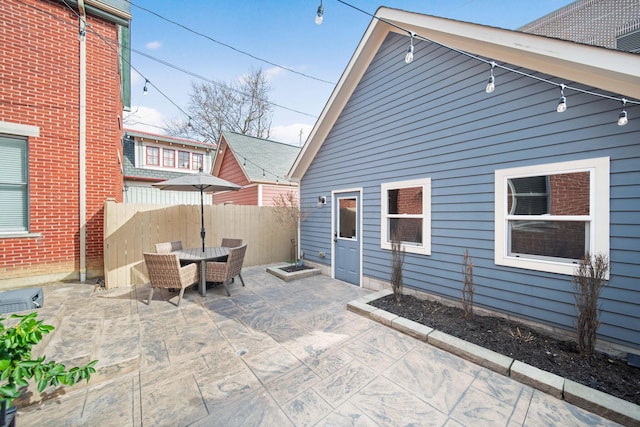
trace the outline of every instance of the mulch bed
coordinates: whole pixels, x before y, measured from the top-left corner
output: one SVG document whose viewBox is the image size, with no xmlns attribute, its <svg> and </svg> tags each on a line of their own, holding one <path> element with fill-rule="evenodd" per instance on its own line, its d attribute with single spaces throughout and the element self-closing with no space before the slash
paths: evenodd
<svg viewBox="0 0 640 427">
<path fill-rule="evenodd" d="M 419 299 L 413 296 L 403 295 L 399 304 L 392 294 L 368 303 L 373 306 L 422 324 L 552 373 L 625 400 L 640 405 L 640 368 L 628 365 L 625 360 L 617 359 L 599 352 L 589 359 L 581 357 L 578 352 L 576 343 L 557 339 L 525 325 L 499 317 L 475 315 L 472 320 L 464 320 L 462 309 L 444 305 L 438 302 Z"/>
</svg>

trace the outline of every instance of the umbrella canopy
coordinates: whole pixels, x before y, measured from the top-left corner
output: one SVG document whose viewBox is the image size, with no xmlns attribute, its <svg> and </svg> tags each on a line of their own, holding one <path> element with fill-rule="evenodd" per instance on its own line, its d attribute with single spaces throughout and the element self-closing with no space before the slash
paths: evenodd
<svg viewBox="0 0 640 427">
<path fill-rule="evenodd" d="M 182 191 L 196 191 L 200 192 L 201 215 L 201 228 L 202 250 L 205 251 L 205 240 L 204 213 L 203 192 L 231 191 L 241 190 L 241 186 L 206 173 L 201 170 L 196 174 L 191 174 L 153 184 L 151 185 L 161 190 Z"/>
</svg>

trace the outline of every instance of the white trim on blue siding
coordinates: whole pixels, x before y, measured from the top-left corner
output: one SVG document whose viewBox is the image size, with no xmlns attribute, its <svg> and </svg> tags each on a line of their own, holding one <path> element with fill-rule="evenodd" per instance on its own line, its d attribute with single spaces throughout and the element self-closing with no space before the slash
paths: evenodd
<svg viewBox="0 0 640 427">
<path fill-rule="evenodd" d="M 417 187 L 422 187 L 422 215 L 405 215 L 402 217 L 411 218 L 422 218 L 422 244 L 414 244 L 407 242 L 402 242 L 402 247 L 405 252 L 427 255 L 431 254 L 431 178 L 420 178 L 418 179 L 385 183 L 381 183 L 381 226 L 380 239 L 381 249 L 392 250 L 391 242 L 389 238 L 388 220 L 390 217 L 388 214 L 388 190 Z"/>
<path fill-rule="evenodd" d="M 507 179 L 513 178 L 542 175 L 548 175 L 581 172 L 590 172 L 590 214 L 588 220 L 590 224 L 588 252 L 592 254 L 604 254 L 609 257 L 609 183 L 610 161 L 609 157 L 597 158 L 496 170 L 494 174 L 495 182 L 495 264 L 500 265 L 561 274 L 572 275 L 576 267 L 576 262 L 550 259 L 542 259 L 531 257 L 508 255 L 508 220 Z M 567 217 L 566 219 L 583 220 L 583 217 Z M 544 215 L 531 218 L 538 220 L 543 219 Z"/>
</svg>

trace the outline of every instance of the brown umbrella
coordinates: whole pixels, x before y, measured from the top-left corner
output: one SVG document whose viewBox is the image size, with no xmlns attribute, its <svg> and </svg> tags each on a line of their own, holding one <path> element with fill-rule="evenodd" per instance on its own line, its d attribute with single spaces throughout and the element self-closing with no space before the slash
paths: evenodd
<svg viewBox="0 0 640 427">
<path fill-rule="evenodd" d="M 153 184 L 151 185 L 161 190 L 182 191 L 199 191 L 201 204 L 201 228 L 202 250 L 205 251 L 205 239 L 204 212 L 203 193 L 207 192 L 228 191 L 236 191 L 241 189 L 242 187 L 238 185 L 206 173 L 201 170 L 196 174 L 190 174 Z"/>
</svg>

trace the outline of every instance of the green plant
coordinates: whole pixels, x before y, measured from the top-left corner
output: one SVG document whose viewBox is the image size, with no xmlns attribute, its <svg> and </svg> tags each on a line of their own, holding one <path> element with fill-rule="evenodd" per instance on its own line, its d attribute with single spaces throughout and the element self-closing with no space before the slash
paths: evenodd
<svg viewBox="0 0 640 427">
<path fill-rule="evenodd" d="M 592 257 L 588 252 L 581 261 L 579 265 L 574 272 L 574 276 L 572 281 L 575 292 L 576 309 L 578 313 L 576 326 L 577 332 L 577 343 L 580 354 L 585 357 L 592 357 L 595 351 L 596 335 L 599 325 L 599 321 L 598 317 L 599 313 L 598 301 L 601 290 L 606 284 L 607 277 L 609 270 L 609 261 L 607 256 L 602 254 L 597 254 Z"/>
<path fill-rule="evenodd" d="M 400 302 L 402 294 L 403 282 L 403 267 L 405 255 L 401 242 L 394 237 L 391 243 L 392 255 L 391 270 L 391 283 L 392 289 L 396 302 Z"/>
<path fill-rule="evenodd" d="M 22 389 L 28 385 L 28 380 L 35 379 L 38 391 L 42 392 L 47 386 L 56 386 L 60 384 L 73 385 L 83 379 L 88 382 L 92 373 L 96 373 L 95 366 L 98 361 L 94 360 L 84 366 L 67 369 L 65 365 L 54 361 L 45 361 L 45 356 L 32 360 L 32 348 L 42 340 L 44 334 L 50 333 L 55 327 L 45 324 L 40 320 L 36 320 L 37 312 L 24 315 L 12 314 L 10 318 L 20 319 L 14 326 L 5 327 L 5 318 L 0 317 L 0 401 L 6 401 L 7 407 L 11 406 L 14 399 L 20 396 Z"/>
<path fill-rule="evenodd" d="M 465 250 L 462 267 L 463 278 L 462 301 L 463 314 L 465 319 L 470 320 L 473 318 L 473 300 L 475 288 L 473 274 L 473 269 L 474 265 L 469 256 L 468 250 Z"/>
</svg>

